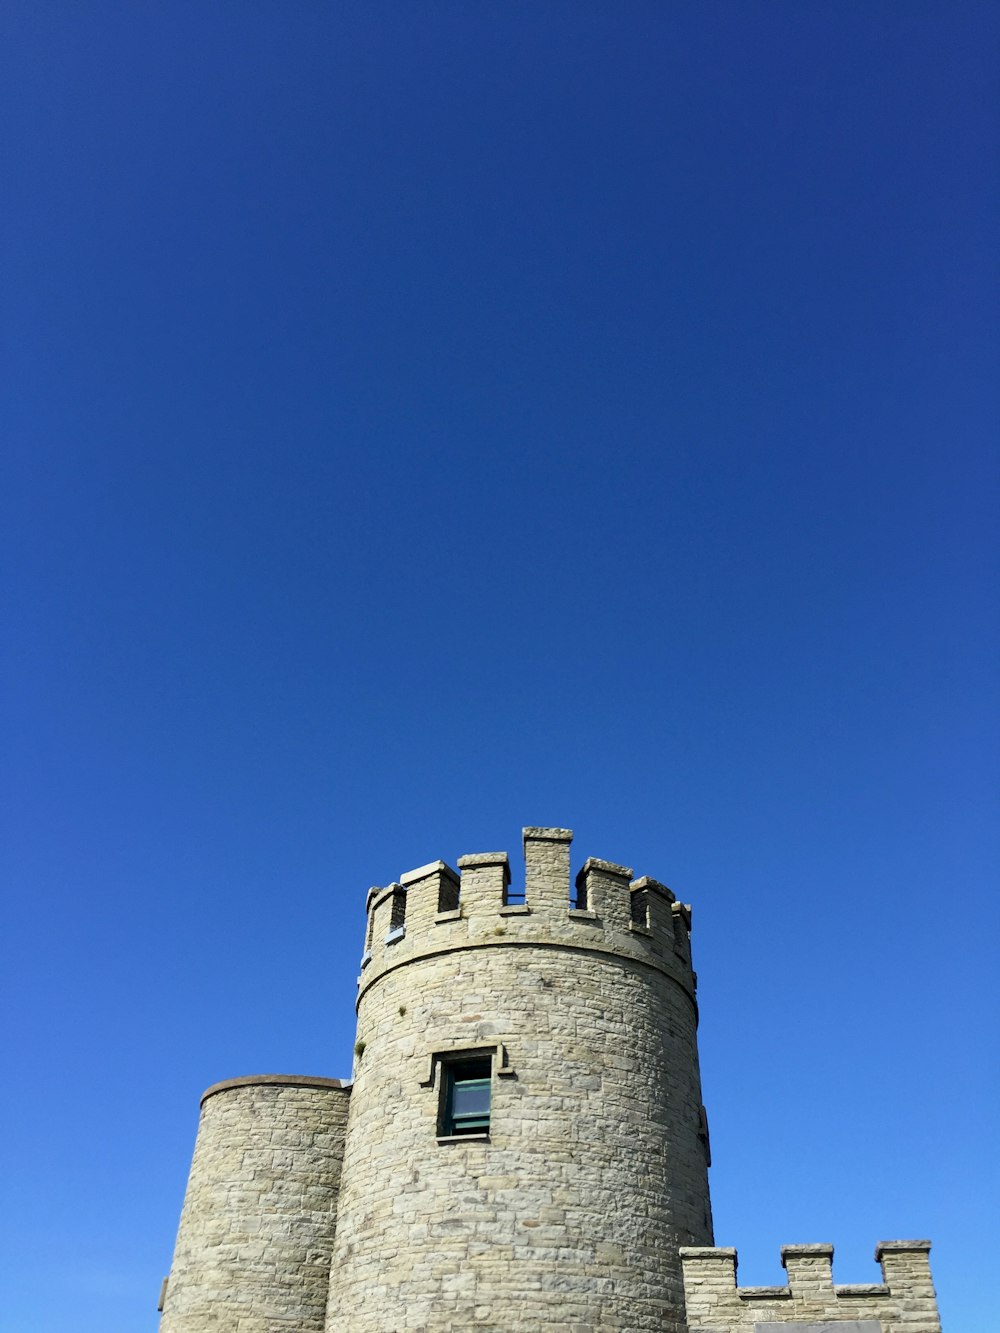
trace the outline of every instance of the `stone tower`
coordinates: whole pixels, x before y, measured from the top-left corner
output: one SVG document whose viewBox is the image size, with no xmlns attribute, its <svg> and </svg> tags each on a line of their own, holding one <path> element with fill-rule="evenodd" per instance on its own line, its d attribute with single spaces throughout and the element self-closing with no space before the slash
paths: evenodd
<svg viewBox="0 0 1000 1333">
<path fill-rule="evenodd" d="M 683 1333 L 685 1325 L 680 1246 L 711 1245 L 707 1130 L 699 1083 L 689 912 L 664 885 L 604 860 L 588 860 L 570 887 L 570 831 L 532 827 L 524 831 L 524 888 L 513 892 L 506 853 L 460 857 L 458 872 L 437 861 L 369 893 L 366 944 L 360 973 L 354 1081 L 276 1076 L 230 1080 L 206 1092 L 171 1274 L 163 1286 L 161 1333 L 390 1332 L 394 1330 L 592 1328 Z"/>
<path fill-rule="evenodd" d="M 324 1333 L 329 1270 L 350 1089 L 338 1079 L 278 1076 L 233 1079 L 213 1086 L 202 1096 L 200 1124 L 170 1274 L 161 1293 L 161 1333 L 266 1333 L 278 1327 L 293 1333 Z"/>
<path fill-rule="evenodd" d="M 706 1124 L 700 1093 L 688 913 L 657 880 L 634 878 L 626 867 L 591 858 L 579 873 L 574 907 L 570 899 L 570 840 L 567 829 L 525 829 L 526 876 L 523 894 L 511 895 L 507 855 L 500 853 L 460 857 L 460 876 L 439 861 L 370 893 L 368 939 L 359 988 L 357 1053 L 330 1284 L 328 1328 L 383 1333 L 389 1329 L 578 1327 L 678 1333 L 685 1327 L 679 1245 L 711 1245 Z"/>
<path fill-rule="evenodd" d="M 524 887 L 513 889 L 506 853 L 463 856 L 457 872 L 439 860 L 369 892 L 353 1080 L 274 1075 L 229 1080 L 206 1091 L 171 1273 L 161 1291 L 162 1333 L 400 1333 L 405 1330 L 523 1333 L 617 1330 L 621 1333 L 832 1333 L 941 1333 L 924 1240 L 880 1242 L 881 1284 L 833 1286 L 830 1245 L 786 1246 L 781 1255 L 790 1283 L 773 1289 L 736 1286 L 736 1250 L 714 1248 L 707 1179 L 708 1135 L 699 1078 L 689 912 L 662 883 L 603 860 L 586 860 L 570 893 L 570 832 L 555 828 L 526 828 Z"/>
</svg>

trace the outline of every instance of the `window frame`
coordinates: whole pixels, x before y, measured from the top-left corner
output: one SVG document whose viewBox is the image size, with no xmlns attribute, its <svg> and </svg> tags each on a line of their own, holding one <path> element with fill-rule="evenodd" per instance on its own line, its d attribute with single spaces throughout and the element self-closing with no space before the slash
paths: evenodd
<svg viewBox="0 0 1000 1333">
<path fill-rule="evenodd" d="M 441 1053 L 436 1057 L 439 1070 L 438 1142 L 489 1140 L 493 1115 L 496 1065 L 496 1047 Z M 488 1090 L 488 1103 L 485 1111 L 455 1114 L 455 1088 L 474 1083 Z M 463 1070 L 467 1071 L 464 1078 L 459 1076 Z"/>
</svg>

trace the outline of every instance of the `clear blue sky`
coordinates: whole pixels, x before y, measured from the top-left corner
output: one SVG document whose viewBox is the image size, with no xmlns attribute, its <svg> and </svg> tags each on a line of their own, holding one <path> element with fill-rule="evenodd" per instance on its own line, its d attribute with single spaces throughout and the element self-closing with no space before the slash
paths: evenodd
<svg viewBox="0 0 1000 1333">
<path fill-rule="evenodd" d="M 573 3 L 11 0 L 2 15 L 3 233 L 4 868 L 8 1095 L 2 1100 L 4 1333 L 155 1333 L 158 1284 L 168 1267 L 203 1087 L 225 1076 L 271 1071 L 347 1074 L 366 889 L 430 859 L 501 847 L 516 855 L 523 823 L 573 826 L 575 863 L 598 854 L 658 876 L 693 906 L 718 1242 L 740 1247 L 742 1281 L 777 1282 L 782 1242 L 833 1240 L 839 1281 L 873 1281 L 876 1239 L 928 1235 L 949 1333 L 994 1333 L 995 1297 L 980 1256 L 999 1247 L 996 1164 L 997 429 L 998 7 L 971 3 Z"/>
</svg>

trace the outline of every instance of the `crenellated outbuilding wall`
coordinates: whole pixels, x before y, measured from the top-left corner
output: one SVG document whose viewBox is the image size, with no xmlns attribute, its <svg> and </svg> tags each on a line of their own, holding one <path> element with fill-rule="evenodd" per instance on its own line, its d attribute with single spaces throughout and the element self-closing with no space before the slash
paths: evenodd
<svg viewBox="0 0 1000 1333">
<path fill-rule="evenodd" d="M 780 1259 L 788 1274 L 788 1284 L 775 1287 L 738 1287 L 736 1282 L 737 1250 L 729 1248 L 685 1248 L 681 1249 L 689 1333 L 820 1333 L 940 1333 L 941 1327 L 929 1265 L 929 1240 L 880 1241 L 874 1255 L 882 1270 L 882 1283 L 834 1285 L 832 1271 L 833 1245 L 819 1244 L 783 1246 Z"/>
</svg>

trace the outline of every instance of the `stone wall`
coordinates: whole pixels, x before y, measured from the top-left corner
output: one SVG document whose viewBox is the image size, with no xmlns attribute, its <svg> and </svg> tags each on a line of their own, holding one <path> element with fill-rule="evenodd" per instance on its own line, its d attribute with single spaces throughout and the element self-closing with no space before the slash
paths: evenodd
<svg viewBox="0 0 1000 1333">
<path fill-rule="evenodd" d="M 780 1257 L 789 1277 L 784 1287 L 738 1287 L 736 1283 L 737 1250 L 725 1248 L 683 1248 L 681 1252 L 690 1333 L 861 1333 L 940 1333 L 941 1328 L 929 1266 L 929 1240 L 880 1242 L 874 1254 L 882 1269 L 882 1284 L 833 1285 L 831 1245 L 784 1246 Z"/>
<path fill-rule="evenodd" d="M 736 1287 L 736 1250 L 713 1248 L 708 1189 L 709 1135 L 698 1076 L 696 988 L 690 953 L 690 912 L 665 885 L 608 861 L 588 859 L 570 897 L 568 830 L 525 828 L 525 889 L 514 888 L 506 853 L 483 853 L 419 867 L 388 887 L 371 889 L 359 987 L 355 1082 L 269 1075 L 220 1083 L 206 1093 L 171 1273 L 161 1303 L 161 1333 L 390 1333 L 476 1329 L 483 1333 L 592 1333 L 941 1333 L 925 1241 L 883 1242 L 876 1251 L 883 1282 L 834 1287 L 831 1246 L 788 1246 L 782 1251 L 787 1287 Z M 491 1074 L 490 1124 L 463 1137 L 444 1116 L 449 1065 L 464 1055 Z"/>
<path fill-rule="evenodd" d="M 350 1088 L 338 1080 L 283 1076 L 264 1076 L 221 1083 L 206 1091 L 172 1267 L 164 1292 L 161 1333 L 272 1333 L 276 1327 L 299 1333 L 322 1333 Z"/>
<path fill-rule="evenodd" d="M 525 904 L 504 905 L 510 870 L 502 853 L 462 857 L 458 908 L 450 906 L 456 874 L 439 861 L 370 896 L 375 921 L 361 981 L 356 1064 L 331 1280 L 327 1331 L 384 1333 L 388 1330 L 627 1330 L 632 1333 L 681 1333 L 685 1326 L 678 1246 L 711 1240 L 705 1122 L 698 1077 L 696 1018 L 685 914 L 675 914 L 670 890 L 609 862 L 589 861 L 581 874 L 588 908 L 572 911 L 569 904 L 569 835 L 565 830 L 526 830 L 527 874 Z M 494 1062 L 489 1137 L 457 1139 L 441 1134 L 442 1063 L 459 1051 L 477 1051 Z M 632 884 L 646 896 L 642 920 L 633 925 Z"/>
</svg>

